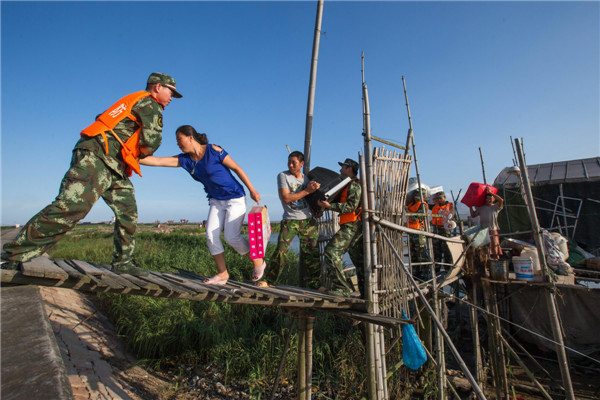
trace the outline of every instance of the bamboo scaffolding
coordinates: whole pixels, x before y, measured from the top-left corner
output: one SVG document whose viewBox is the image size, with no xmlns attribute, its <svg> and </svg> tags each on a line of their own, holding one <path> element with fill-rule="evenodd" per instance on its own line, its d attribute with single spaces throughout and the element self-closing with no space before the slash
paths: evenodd
<svg viewBox="0 0 600 400">
<path fill-rule="evenodd" d="M 446 396 L 444 375 L 445 375 L 444 345 L 439 333 L 437 330 L 435 337 L 436 356 L 438 363 L 438 396 L 440 400 L 445 400 Z M 409 133 L 408 133 L 406 150 L 407 152 L 411 144 L 412 146 L 416 175 L 419 190 L 422 186 L 418 164 L 413 130 L 405 78 L 402 76 L 403 87 L 405 98 L 409 122 Z M 435 278 L 432 282 L 433 286 L 433 295 L 434 313 L 437 318 L 440 314 L 440 305 L 438 297 L 438 290 Z M 434 260 L 433 247 L 433 242 L 429 236 L 426 240 L 430 259 Z M 436 276 L 435 269 L 436 264 L 435 261 L 430 265 L 431 276 Z M 431 232 L 430 222 L 426 217 L 425 221 L 425 231 Z"/>
<path fill-rule="evenodd" d="M 371 324 L 367 324 L 367 328 L 369 371 L 369 390 L 372 399 L 387 399 L 387 383 L 385 379 L 385 351 L 382 351 L 383 345 L 383 331 Z M 368 93 L 368 89 L 364 79 L 364 52 L 361 56 L 362 83 L 363 123 L 364 151 L 365 155 L 364 166 L 362 174 L 366 176 L 366 180 L 368 205 L 375 205 L 375 198 L 373 176 L 373 165 L 370 133 L 370 111 Z M 368 223 L 370 217 L 369 212 L 363 212 L 363 216 L 367 221 L 367 230 L 362 233 L 367 236 L 367 243 L 369 246 L 370 257 L 365 260 L 366 265 L 365 267 L 371 280 L 369 284 L 370 288 L 366 293 L 369 312 L 379 313 L 378 296 L 373 289 L 378 287 L 377 274 L 372 273 L 373 266 L 378 265 L 376 243 L 371 239 L 375 237 L 374 232 L 374 227 Z"/>
<path fill-rule="evenodd" d="M 496 392 L 497 398 L 502 399 L 508 399 L 508 385 L 506 373 L 506 364 L 502 342 L 498 316 L 498 311 L 495 294 L 490 286 L 489 282 L 484 282 L 482 286 L 485 298 L 485 303 L 488 313 L 486 318 L 488 327 L 489 339 L 489 352 L 491 360 L 494 383 L 494 387 Z"/>
<path fill-rule="evenodd" d="M 552 400 L 552 398 L 541 384 L 536 378 L 532 372 L 524 363 L 513 348 L 509 344 L 505 338 L 501 335 L 498 337 L 501 339 L 502 343 L 508 350 L 515 359 L 520 366 L 535 385 L 539 389 L 543 395 L 547 400 Z"/>
<path fill-rule="evenodd" d="M 515 139 L 515 144 L 519 161 L 521 182 L 523 191 L 523 198 L 527 204 L 535 241 L 538 252 L 538 257 L 545 281 L 549 281 L 548 272 L 543 244 L 541 237 L 541 229 L 537 217 L 529 180 L 527 166 L 525 162 L 524 153 L 521 140 Z M 553 337 L 556 343 L 556 351 L 558 356 L 560 369 L 566 396 L 569 399 L 575 399 L 571 378 L 569 372 L 569 367 L 564 345 L 563 330 L 560 324 L 555 296 L 554 294 L 556 290 L 554 284 L 551 290 L 546 291 L 547 295 L 547 305 L 553 333 Z"/>
<path fill-rule="evenodd" d="M 443 327 L 442 323 L 436 315 L 432 307 L 429 303 L 408 269 L 387 235 L 382 230 L 379 224 L 377 224 L 377 228 L 382 234 L 385 241 L 394 253 L 396 258 L 405 274 L 408 280 L 423 302 L 423 304 L 429 312 L 438 329 L 438 330 L 446 341 L 452 353 L 463 372 L 473 387 L 475 393 L 479 399 L 486 399 L 484 394 L 461 357 L 448 334 Z M 444 376 L 441 377 L 445 380 Z"/>
</svg>

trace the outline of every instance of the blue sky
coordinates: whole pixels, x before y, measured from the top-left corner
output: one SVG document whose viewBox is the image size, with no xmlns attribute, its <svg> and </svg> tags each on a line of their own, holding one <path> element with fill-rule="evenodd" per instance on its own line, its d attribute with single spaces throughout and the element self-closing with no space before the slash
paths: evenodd
<svg viewBox="0 0 600 400">
<path fill-rule="evenodd" d="M 308 86 L 317 1 L 287 2 L 25 2 L 1 1 L 1 224 L 22 224 L 54 199 L 70 161 L 72 149 L 81 131 L 98 114 L 124 94 L 143 89 L 148 75 L 155 70 L 173 75 L 184 98 L 175 100 L 165 109 L 163 143 L 155 155 L 166 156 L 178 154 L 173 130 L 187 123 L 208 134 L 210 142 L 223 146 L 247 173 L 276 221 L 282 214 L 276 186 L 276 174 L 286 168 L 287 148 L 303 150 Z M 426 184 L 464 193 L 470 182 L 483 181 L 478 148 L 482 147 L 488 183 L 513 159 L 510 137 L 523 139 L 528 164 L 600 156 L 600 22 L 599 2 L 369 2 L 325 1 L 316 88 L 311 165 L 338 170 L 337 161 L 362 153 L 361 52 L 365 52 L 365 75 L 370 97 L 372 134 L 404 144 L 408 127 L 401 76 L 406 78 L 421 177 Z M 133 177 L 141 222 L 187 219 L 198 222 L 206 218 L 208 208 L 204 190 L 181 169 L 143 167 L 143 178 Z M 109 220 L 113 214 L 101 200 L 83 221 Z"/>
</svg>

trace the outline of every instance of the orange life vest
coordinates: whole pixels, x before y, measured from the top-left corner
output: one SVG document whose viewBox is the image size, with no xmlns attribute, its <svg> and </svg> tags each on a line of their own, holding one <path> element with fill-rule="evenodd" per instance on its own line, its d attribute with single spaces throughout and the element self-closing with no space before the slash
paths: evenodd
<svg viewBox="0 0 600 400">
<path fill-rule="evenodd" d="M 441 214 L 441 211 L 445 210 L 449 213 L 451 211 L 452 203 L 448 201 L 445 205 L 441 206 L 437 204 L 433 207 L 432 212 L 434 215 L 437 214 Z M 442 217 L 437 217 L 433 216 L 431 221 L 432 225 L 441 226 L 445 225 L 444 224 L 443 219 Z"/>
<path fill-rule="evenodd" d="M 339 225 L 343 225 L 343 224 L 360 220 L 360 216 L 362 212 L 362 207 L 359 207 L 358 210 L 353 211 L 348 213 L 342 214 L 339 215 Z M 350 184 L 348 184 L 343 190 L 341 194 L 340 193 L 340 198 L 339 203 L 343 203 L 347 202 L 348 191 Z M 356 178 L 351 181 L 360 181 Z"/>
<path fill-rule="evenodd" d="M 421 218 L 414 217 L 410 215 L 407 219 L 407 226 L 412 229 L 423 229 L 424 227 L 424 220 Z M 421 207 L 422 203 L 421 201 L 415 201 L 406 206 L 407 210 L 411 213 L 417 213 Z"/>
<path fill-rule="evenodd" d="M 102 135 L 105 145 L 106 155 L 109 152 L 106 131 L 111 132 L 116 139 L 121 144 L 122 148 L 121 152 L 123 159 L 127 166 L 126 171 L 128 176 L 132 176 L 132 170 L 142 177 L 141 170 L 138 162 L 138 158 L 140 154 L 139 145 L 139 134 L 141 130 L 141 126 L 129 137 L 125 143 L 118 137 L 113 130 L 115 126 L 125 118 L 128 118 L 137 123 L 137 120 L 131 112 L 132 107 L 140 100 L 150 95 L 150 93 L 145 91 L 140 91 L 128 95 L 120 99 L 97 118 L 96 121 L 82 131 L 80 136 L 93 136 Z"/>
</svg>

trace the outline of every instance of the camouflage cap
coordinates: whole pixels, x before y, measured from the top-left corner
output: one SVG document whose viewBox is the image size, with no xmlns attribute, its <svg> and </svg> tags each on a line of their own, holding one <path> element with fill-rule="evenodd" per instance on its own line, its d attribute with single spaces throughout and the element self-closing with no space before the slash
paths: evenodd
<svg viewBox="0 0 600 400">
<path fill-rule="evenodd" d="M 162 85 L 169 88 L 173 92 L 173 97 L 177 98 L 181 98 L 182 96 L 177 90 L 175 80 L 170 76 L 162 73 L 154 72 L 149 77 L 147 83 L 148 84 L 160 83 Z"/>
<path fill-rule="evenodd" d="M 359 168 L 359 164 L 355 161 L 351 159 L 347 158 L 344 162 L 339 162 L 337 163 L 341 166 L 348 166 L 350 167 L 354 170 L 355 174 L 357 172 Z"/>
</svg>

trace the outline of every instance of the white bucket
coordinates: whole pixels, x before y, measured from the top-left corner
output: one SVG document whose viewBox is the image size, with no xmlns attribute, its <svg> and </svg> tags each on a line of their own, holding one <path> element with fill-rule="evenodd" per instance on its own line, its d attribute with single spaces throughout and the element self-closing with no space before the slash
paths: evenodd
<svg viewBox="0 0 600 400">
<path fill-rule="evenodd" d="M 529 246 L 525 246 L 521 252 L 520 257 L 530 258 L 532 261 L 532 265 L 534 277 L 537 277 L 541 278 L 541 268 L 539 260 L 537 248 Z"/>
<path fill-rule="evenodd" d="M 513 256 L 512 259 L 513 264 L 516 276 L 516 279 L 530 281 L 534 281 L 534 273 L 532 259 L 529 257 L 523 257 Z"/>
</svg>

